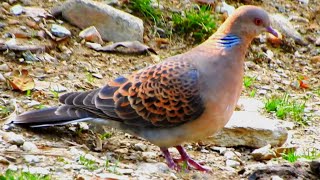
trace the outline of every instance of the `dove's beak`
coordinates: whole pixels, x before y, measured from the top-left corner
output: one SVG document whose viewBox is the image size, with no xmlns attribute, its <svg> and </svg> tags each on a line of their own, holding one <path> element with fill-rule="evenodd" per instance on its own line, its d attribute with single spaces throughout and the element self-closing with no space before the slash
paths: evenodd
<svg viewBox="0 0 320 180">
<path fill-rule="evenodd" d="M 266 31 L 270 33 L 276 37 L 278 37 L 278 33 L 270 26 L 269 25 L 266 29 Z"/>
</svg>

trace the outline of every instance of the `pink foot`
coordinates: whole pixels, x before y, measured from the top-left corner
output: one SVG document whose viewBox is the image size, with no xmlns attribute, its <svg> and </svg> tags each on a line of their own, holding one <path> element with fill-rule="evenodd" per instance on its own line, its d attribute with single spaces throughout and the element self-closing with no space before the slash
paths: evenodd
<svg viewBox="0 0 320 180">
<path fill-rule="evenodd" d="M 212 171 L 210 169 L 203 166 L 197 162 L 192 159 L 186 152 L 184 148 L 180 145 L 178 146 L 176 146 L 176 148 L 179 152 L 181 156 L 181 158 L 180 159 L 176 159 L 175 162 L 179 162 L 183 161 L 187 163 L 187 168 L 190 169 L 191 169 L 190 165 L 191 166 L 195 168 L 195 169 L 201 171 L 208 172 Z"/>
<path fill-rule="evenodd" d="M 162 152 L 167 162 L 168 167 L 174 170 L 178 171 L 182 170 L 181 169 L 179 165 L 175 163 L 170 154 L 167 148 L 160 148 L 160 149 Z"/>
<path fill-rule="evenodd" d="M 173 159 L 170 154 L 167 148 L 160 148 L 163 153 L 169 167 L 169 168 L 173 169 L 177 171 L 181 171 L 181 167 L 178 164 L 182 162 L 185 162 L 186 164 L 186 169 L 184 170 L 191 170 L 192 168 L 192 167 L 200 171 L 209 172 L 212 170 L 210 169 L 205 167 L 200 164 L 192 159 L 191 158 L 186 152 L 183 147 L 179 145 L 175 147 L 179 152 L 181 156 L 181 158 L 179 159 Z"/>
</svg>

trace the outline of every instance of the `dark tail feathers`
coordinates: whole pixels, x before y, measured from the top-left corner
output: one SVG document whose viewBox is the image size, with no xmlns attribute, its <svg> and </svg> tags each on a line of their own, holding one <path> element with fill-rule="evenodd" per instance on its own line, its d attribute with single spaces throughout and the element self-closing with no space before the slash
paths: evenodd
<svg viewBox="0 0 320 180">
<path fill-rule="evenodd" d="M 61 106 L 59 107 L 53 107 L 39 110 L 31 111 L 22 114 L 16 117 L 11 123 L 13 124 L 29 126 L 34 127 L 42 127 L 46 126 L 63 125 L 75 122 L 79 122 L 86 121 L 94 119 L 94 117 L 90 117 L 90 113 L 84 110 L 78 109 L 73 108 L 75 107 Z M 62 111 L 59 109 L 63 109 Z"/>
</svg>

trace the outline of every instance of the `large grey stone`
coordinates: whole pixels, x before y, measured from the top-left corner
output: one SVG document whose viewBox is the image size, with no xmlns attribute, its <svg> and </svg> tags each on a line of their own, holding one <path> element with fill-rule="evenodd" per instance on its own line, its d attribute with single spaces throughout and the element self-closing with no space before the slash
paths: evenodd
<svg viewBox="0 0 320 180">
<path fill-rule="evenodd" d="M 281 14 L 273 14 L 269 17 L 271 18 L 271 22 L 273 27 L 278 30 L 287 37 L 289 37 L 293 39 L 296 43 L 302 45 L 306 45 L 306 43 L 304 39 L 301 35 L 294 27 L 291 23 L 288 18 L 287 18 Z"/>
<path fill-rule="evenodd" d="M 291 128 L 292 123 L 278 120 L 272 120 L 261 115 L 257 112 L 235 111 L 229 122 L 227 124 L 221 131 L 211 137 L 207 138 L 208 141 L 218 146 L 234 147 L 235 146 L 246 146 L 255 148 L 259 148 L 265 146 L 269 144 L 272 146 L 281 146 L 287 140 L 288 134 L 287 128 Z"/>
<path fill-rule="evenodd" d="M 63 17 L 71 23 L 83 29 L 91 26 L 95 26 L 101 35 L 102 39 L 105 40 L 117 42 L 124 41 L 134 41 L 136 40 L 142 42 L 143 40 L 143 33 L 144 29 L 142 20 L 132 15 L 114 8 L 104 3 L 95 2 L 88 0 L 69 0 L 60 7 L 55 9 L 55 14 L 59 14 L 61 13 Z"/>
</svg>

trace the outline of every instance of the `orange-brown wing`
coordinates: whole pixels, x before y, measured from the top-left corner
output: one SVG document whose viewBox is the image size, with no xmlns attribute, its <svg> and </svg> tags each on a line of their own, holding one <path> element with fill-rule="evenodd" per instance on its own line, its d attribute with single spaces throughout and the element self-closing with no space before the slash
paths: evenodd
<svg viewBox="0 0 320 180">
<path fill-rule="evenodd" d="M 172 127 L 195 119 L 200 116 L 204 109 L 203 101 L 200 95 L 199 80 L 199 73 L 190 63 L 182 61 L 167 61 L 160 64 L 145 68 L 133 74 L 127 78 L 120 77 L 110 82 L 105 86 L 99 89 L 88 92 L 76 93 L 70 93 L 65 95 L 60 98 L 61 102 L 68 105 L 73 105 L 78 108 L 86 110 L 102 118 L 119 121 L 136 126 L 161 127 Z"/>
</svg>

